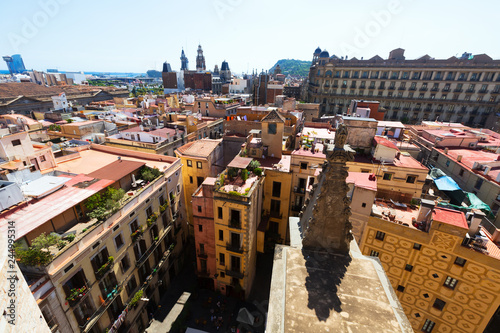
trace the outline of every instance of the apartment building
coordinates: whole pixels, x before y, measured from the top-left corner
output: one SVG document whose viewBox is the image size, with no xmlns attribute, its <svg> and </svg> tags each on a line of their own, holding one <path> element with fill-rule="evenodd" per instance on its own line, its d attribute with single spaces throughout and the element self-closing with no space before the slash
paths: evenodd
<svg viewBox="0 0 500 333">
<path fill-rule="evenodd" d="M 491 235 L 483 225 L 483 213 L 479 211 L 468 213 L 466 217 L 462 212 L 436 207 L 433 201 L 423 200 L 419 209 L 391 205 L 387 202 L 377 200 L 376 207 L 369 218 L 361 241 L 360 248 L 363 254 L 378 257 L 393 287 L 414 330 L 425 332 L 494 332 L 498 330 L 500 303 L 500 251 L 498 243 L 500 233 L 498 229 Z"/>
<path fill-rule="evenodd" d="M 216 287 L 226 294 L 244 298 L 250 294 L 253 284 L 257 255 L 257 228 L 261 222 L 262 210 L 262 194 L 263 190 L 262 177 L 254 172 L 247 172 L 247 168 L 253 159 L 236 156 L 228 165 L 226 170 L 218 176 L 213 190 L 215 238 L 215 250 L 217 265 Z"/>
<path fill-rule="evenodd" d="M 25 196 L 29 193 L 29 200 L 3 211 L 0 217 L 0 229 L 6 233 L 6 221 L 17 221 L 16 240 L 25 250 L 18 253 L 21 271 L 29 279 L 28 284 L 43 313 L 52 319 L 48 325 L 63 332 L 142 332 L 149 322 L 148 313 L 153 312 L 159 301 L 183 263 L 183 248 L 186 236 L 181 169 L 181 161 L 177 158 L 96 145 L 88 145 L 72 158 L 58 164 L 52 172 L 36 179 L 23 188 Z M 43 234 L 57 235 L 57 242 L 38 249 L 35 240 Z M 115 194 L 122 190 L 123 196 Z"/>
<path fill-rule="evenodd" d="M 224 168 L 224 153 L 222 140 L 203 139 L 187 143 L 175 151 L 178 158 L 180 158 L 182 165 L 182 173 L 184 188 L 184 193 L 186 205 L 187 219 L 190 223 L 193 221 L 193 207 L 191 202 L 191 198 L 193 194 L 202 184 L 207 177 L 216 177 Z"/>
<path fill-rule="evenodd" d="M 387 120 L 399 120 L 405 123 L 415 124 L 425 120 L 434 121 L 459 122 L 474 126 L 494 126 L 497 113 L 499 109 L 500 79 L 500 60 L 494 60 L 486 54 L 474 55 L 465 53 L 460 57 L 451 57 L 447 59 L 434 59 L 428 55 L 412 60 L 405 59 L 403 48 L 391 51 L 388 59 L 383 59 L 377 55 L 369 59 L 345 58 L 332 57 L 325 51 L 315 52 L 306 87 L 308 102 L 321 103 L 321 112 L 329 114 L 346 113 L 352 99 L 360 99 L 378 100 Z"/>
<path fill-rule="evenodd" d="M 240 103 L 235 100 L 231 98 L 222 97 L 218 98 L 212 97 L 203 97 L 199 98 L 196 98 L 193 104 L 186 104 L 185 109 L 194 113 L 200 113 L 204 116 L 210 117 L 223 118 L 230 116 L 236 113 L 236 109 L 240 106 Z"/>
</svg>

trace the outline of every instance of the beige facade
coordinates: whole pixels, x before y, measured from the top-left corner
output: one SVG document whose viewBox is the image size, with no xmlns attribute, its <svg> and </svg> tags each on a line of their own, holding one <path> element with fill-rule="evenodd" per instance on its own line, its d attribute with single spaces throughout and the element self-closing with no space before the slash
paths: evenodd
<svg viewBox="0 0 500 333">
<path fill-rule="evenodd" d="M 51 313 L 54 321 L 61 327 L 61 332 L 102 332 L 116 324 L 129 332 L 142 332 L 148 324 L 148 314 L 158 303 L 174 277 L 179 271 L 183 261 L 181 254 L 186 236 L 182 187 L 181 160 L 171 157 L 162 157 L 158 163 L 157 155 L 140 153 L 139 160 L 143 158 L 141 163 L 129 157 L 134 152 L 117 150 L 118 155 L 113 155 L 114 163 L 106 165 L 103 151 L 99 152 L 101 168 L 92 168 L 96 157 L 85 160 L 88 155 L 81 155 L 82 161 L 66 162 L 75 174 L 83 168 L 87 169 L 87 175 L 69 176 L 65 187 L 37 201 L 18 210 L 4 211 L 0 218 L 0 226 L 3 230 L 6 220 L 23 221 L 23 228 L 18 229 L 17 240 L 27 246 L 32 244 L 32 240 L 43 232 L 48 233 L 53 232 L 75 235 L 74 239 L 66 241 L 62 248 L 55 249 L 49 262 L 37 267 L 22 261 L 20 265 L 23 272 L 36 277 L 32 284 L 40 287 L 32 290 L 43 312 Z M 103 193 L 109 186 L 125 188 L 126 193 L 115 212 L 99 220 L 90 219 L 85 201 L 93 193 Z M 129 189 L 133 179 L 129 176 L 146 163 L 161 168 L 163 172 L 158 177 L 147 183 L 143 181 L 135 188 Z M 33 210 L 39 211 L 38 219 L 32 219 Z M 150 301 L 136 300 L 140 293 Z M 105 177 L 114 177 L 121 171 L 120 179 L 105 179 Z M 52 293 L 40 293 L 44 289 L 52 290 Z M 105 147 L 105 151 L 114 151 L 112 147 Z"/>
<path fill-rule="evenodd" d="M 334 56 L 330 58 L 327 52 L 322 56 L 316 55 L 310 70 L 307 88 L 308 102 L 321 103 L 321 113 L 346 113 L 352 99 L 375 99 L 380 101 L 380 106 L 386 110 L 384 119 L 415 123 L 425 120 L 435 120 L 457 122 L 483 126 L 495 120 L 495 114 L 499 109 L 500 79 L 500 61 L 494 60 L 485 54 L 473 55 L 464 54 L 461 58 L 452 57 L 448 59 L 434 59 L 427 55 L 415 60 L 406 60 L 401 49 L 393 50 L 387 60 L 378 56 L 363 60 L 356 59 L 342 60 Z"/>
</svg>

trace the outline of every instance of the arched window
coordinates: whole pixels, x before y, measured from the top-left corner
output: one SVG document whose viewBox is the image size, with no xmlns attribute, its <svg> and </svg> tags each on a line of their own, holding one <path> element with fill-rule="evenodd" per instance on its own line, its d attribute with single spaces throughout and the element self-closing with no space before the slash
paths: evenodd
<svg viewBox="0 0 500 333">
<path fill-rule="evenodd" d="M 325 76 L 328 77 L 332 77 L 332 71 L 328 70 L 327 72 L 326 70 Z"/>
</svg>

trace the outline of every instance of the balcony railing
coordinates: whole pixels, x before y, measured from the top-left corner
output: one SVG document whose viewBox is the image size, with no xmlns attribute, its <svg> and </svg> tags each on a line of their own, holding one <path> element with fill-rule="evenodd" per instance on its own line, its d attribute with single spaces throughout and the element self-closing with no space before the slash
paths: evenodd
<svg viewBox="0 0 500 333">
<path fill-rule="evenodd" d="M 86 283 L 85 285 L 79 288 L 75 288 L 71 289 L 69 294 L 66 299 L 71 307 L 73 307 L 77 305 L 87 294 L 90 290 Z"/>
<path fill-rule="evenodd" d="M 270 217 L 280 219 L 282 218 L 282 213 L 279 211 L 270 211 Z"/>
<path fill-rule="evenodd" d="M 199 258 L 204 258 L 205 260 L 208 256 L 208 255 L 205 251 L 201 251 L 199 250 L 198 249 L 197 254 Z"/>
<path fill-rule="evenodd" d="M 237 278 L 242 279 L 244 278 L 244 274 L 240 272 L 240 270 L 239 269 L 235 270 L 228 270 L 230 269 L 226 270 L 226 275 Z"/>
<path fill-rule="evenodd" d="M 237 229 L 241 229 L 241 221 L 239 220 L 233 219 L 235 220 L 231 219 L 229 222 L 229 227 Z"/>
<path fill-rule="evenodd" d="M 241 245 L 239 244 L 234 244 L 230 242 L 227 242 L 226 245 L 226 249 L 229 251 L 239 253 L 243 253 L 243 249 Z"/>
<path fill-rule="evenodd" d="M 114 258 L 113 257 L 109 257 L 107 262 L 102 265 L 95 273 L 94 271 L 96 279 L 99 280 L 106 275 L 106 273 L 110 271 L 110 270 L 113 266 L 114 262 Z"/>
<path fill-rule="evenodd" d="M 305 188 L 298 187 L 294 187 L 294 193 L 298 193 L 303 194 L 305 193 Z"/>
<path fill-rule="evenodd" d="M 301 211 L 302 206 L 296 205 L 292 205 L 292 211 L 299 212 Z"/>
</svg>

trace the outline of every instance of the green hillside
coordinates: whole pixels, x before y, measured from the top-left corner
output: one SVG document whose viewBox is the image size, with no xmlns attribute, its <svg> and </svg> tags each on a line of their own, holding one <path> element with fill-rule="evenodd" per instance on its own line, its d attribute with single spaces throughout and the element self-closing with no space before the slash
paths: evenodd
<svg viewBox="0 0 500 333">
<path fill-rule="evenodd" d="M 270 73 L 274 73 L 274 68 L 279 64 L 282 74 L 295 76 L 299 76 L 306 77 L 309 73 L 309 69 L 311 65 L 311 61 L 307 61 L 291 59 L 282 59 L 277 61 L 277 63 L 270 69 Z"/>
</svg>

